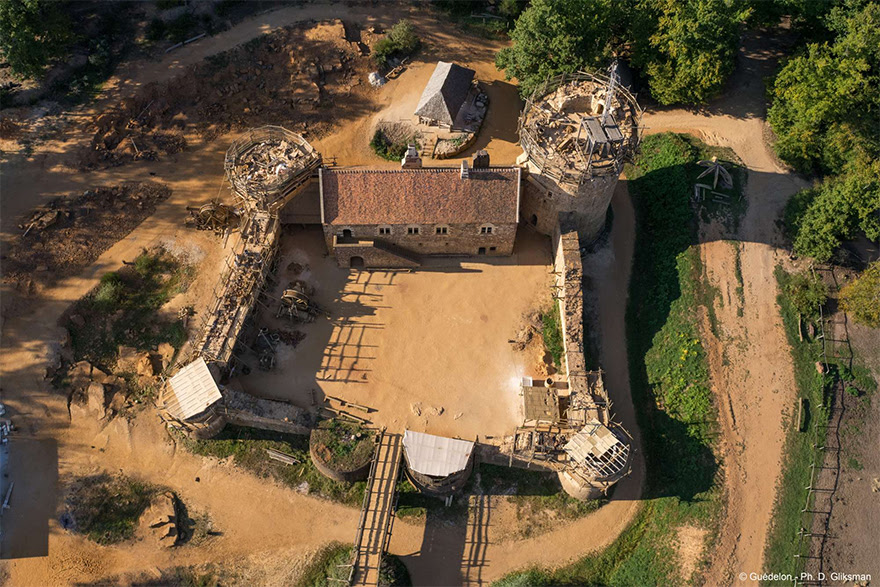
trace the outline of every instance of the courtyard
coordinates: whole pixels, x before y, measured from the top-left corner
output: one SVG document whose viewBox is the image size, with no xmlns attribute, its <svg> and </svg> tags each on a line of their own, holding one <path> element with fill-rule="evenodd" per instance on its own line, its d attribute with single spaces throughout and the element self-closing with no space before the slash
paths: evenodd
<svg viewBox="0 0 880 587">
<path fill-rule="evenodd" d="M 292 322 L 285 314 L 276 318 L 277 302 L 259 312 L 259 325 L 270 330 L 298 330 L 306 336 L 295 346 L 278 345 L 275 368 L 269 371 L 256 369 L 235 379 L 249 394 L 290 402 L 305 409 L 319 408 L 328 396 L 369 407 L 371 414 L 345 407 L 349 413 L 368 418 L 374 425 L 401 432 L 405 428 L 447 436 L 474 439 L 508 434 L 521 422 L 520 377 L 533 374 L 535 365 L 544 358 L 535 345 L 519 352 L 510 344 L 526 313 L 551 304 L 550 239 L 525 228 L 519 229 L 513 256 L 506 258 L 431 258 L 417 271 L 368 271 L 340 269 L 327 254 L 320 229 L 288 227 L 283 233 L 276 281 L 268 293 L 274 301 L 291 282 L 301 281 L 314 290 L 313 299 L 331 315 L 305 324 Z"/>
</svg>

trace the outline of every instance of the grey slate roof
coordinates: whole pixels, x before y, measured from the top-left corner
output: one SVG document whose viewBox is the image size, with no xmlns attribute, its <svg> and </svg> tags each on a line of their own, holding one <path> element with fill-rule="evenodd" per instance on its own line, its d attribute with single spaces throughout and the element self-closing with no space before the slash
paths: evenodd
<svg viewBox="0 0 880 587">
<path fill-rule="evenodd" d="M 455 64 L 441 61 L 437 65 L 423 92 L 414 115 L 435 120 L 447 125 L 453 125 L 458 112 L 467 96 L 475 71 Z"/>
</svg>

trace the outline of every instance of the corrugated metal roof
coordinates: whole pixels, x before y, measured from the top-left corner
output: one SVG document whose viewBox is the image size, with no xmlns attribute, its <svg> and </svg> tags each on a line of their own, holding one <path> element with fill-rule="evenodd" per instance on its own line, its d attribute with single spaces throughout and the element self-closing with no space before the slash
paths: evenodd
<svg viewBox="0 0 880 587">
<path fill-rule="evenodd" d="M 181 420 L 185 420 L 199 414 L 218 401 L 222 400 L 222 396 L 203 358 L 199 357 L 195 361 L 184 367 L 168 381 L 168 390 L 172 393 L 166 393 L 165 408 L 172 416 Z"/>
<path fill-rule="evenodd" d="M 444 477 L 466 468 L 474 447 L 474 442 L 405 430 L 403 442 L 408 465 L 414 472 L 437 477 Z"/>
</svg>

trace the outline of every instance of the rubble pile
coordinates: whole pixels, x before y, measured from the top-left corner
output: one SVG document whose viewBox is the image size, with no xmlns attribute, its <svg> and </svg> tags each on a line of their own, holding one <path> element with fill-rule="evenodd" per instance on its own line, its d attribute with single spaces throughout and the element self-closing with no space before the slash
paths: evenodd
<svg viewBox="0 0 880 587">
<path fill-rule="evenodd" d="M 78 274 L 114 244 L 123 238 L 156 210 L 157 206 L 171 195 L 171 191 L 166 185 L 148 182 L 128 182 L 115 186 L 100 187 L 84 191 L 79 195 L 58 198 L 36 209 L 18 225 L 22 233 L 11 241 L 3 265 L 3 281 L 16 286 L 25 293 L 34 293 L 38 287 L 50 284 L 57 278 Z"/>
</svg>

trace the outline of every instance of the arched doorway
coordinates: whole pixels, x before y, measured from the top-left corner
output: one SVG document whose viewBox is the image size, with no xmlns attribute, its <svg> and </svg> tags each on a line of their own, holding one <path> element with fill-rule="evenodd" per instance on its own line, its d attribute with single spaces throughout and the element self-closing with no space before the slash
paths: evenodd
<svg viewBox="0 0 880 587">
<path fill-rule="evenodd" d="M 350 268 L 355 269 L 363 269 L 365 265 L 363 257 L 359 256 L 354 256 L 350 258 Z"/>
<path fill-rule="evenodd" d="M 478 251 L 478 255 L 485 255 L 486 253 L 486 248 L 484 247 L 479 247 Z"/>
<path fill-rule="evenodd" d="M 533 226 L 537 226 L 538 220 L 538 219 L 537 215 L 533 214 L 530 219 L 530 224 Z"/>
<path fill-rule="evenodd" d="M 342 232 L 342 238 L 345 239 L 351 239 L 352 237 L 352 231 L 349 229 L 344 229 Z"/>
</svg>

